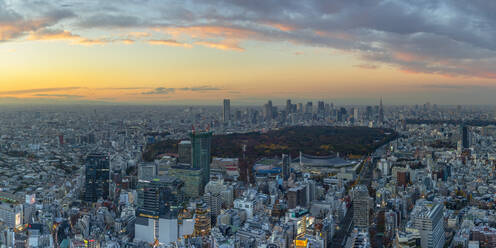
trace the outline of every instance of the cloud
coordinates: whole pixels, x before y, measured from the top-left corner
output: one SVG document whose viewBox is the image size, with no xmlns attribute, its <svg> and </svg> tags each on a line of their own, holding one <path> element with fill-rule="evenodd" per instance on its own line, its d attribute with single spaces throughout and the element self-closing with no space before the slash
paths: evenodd
<svg viewBox="0 0 496 248">
<path fill-rule="evenodd" d="M 107 28 L 119 28 L 132 27 L 141 26 L 142 22 L 138 17 L 129 15 L 115 14 L 96 14 L 85 18 L 80 21 L 78 25 L 84 28 L 106 27 Z"/>
<path fill-rule="evenodd" d="M 82 98 L 85 96 L 78 95 L 62 94 L 36 94 L 32 96 L 47 97 L 52 97 L 63 98 L 74 99 L 78 98 Z"/>
<path fill-rule="evenodd" d="M 54 25 L 60 22 L 61 20 L 69 18 L 76 16 L 72 11 L 68 10 L 52 10 L 45 12 L 39 13 L 37 17 L 26 18 L 6 4 L 4 1 L 0 1 L 0 41 L 7 41 L 15 39 L 23 36 L 30 32 L 36 31 L 40 29 Z"/>
<path fill-rule="evenodd" d="M 142 92 L 141 94 L 148 95 L 167 95 L 173 93 L 177 91 L 185 91 L 200 92 L 219 91 L 223 89 L 215 87 L 204 85 L 203 86 L 189 87 L 177 88 L 173 88 L 159 87 L 149 91 Z"/>
<path fill-rule="evenodd" d="M 180 90 L 187 91 L 218 91 L 223 89 L 215 87 L 205 85 L 205 86 L 190 87 L 180 88 Z"/>
<path fill-rule="evenodd" d="M 135 90 L 146 89 L 150 89 L 147 87 L 109 87 L 105 88 L 99 88 L 97 89 L 106 90 Z"/>
<path fill-rule="evenodd" d="M 142 94 L 147 95 L 165 95 L 176 92 L 174 88 L 168 88 L 160 87 L 153 90 L 140 93 Z"/>
<path fill-rule="evenodd" d="M 35 93 L 52 92 L 61 91 L 65 91 L 81 89 L 81 87 L 62 87 L 58 88 L 44 88 L 30 89 L 18 90 L 4 91 L 0 91 L 0 95 L 17 95 Z"/>
<path fill-rule="evenodd" d="M 238 42 L 236 41 L 231 41 L 214 42 L 204 41 L 199 41 L 194 43 L 196 44 L 212 48 L 223 50 L 243 51 L 245 51 L 245 49 L 239 46 Z"/>
<path fill-rule="evenodd" d="M 418 86 L 422 88 L 435 89 L 439 89 L 444 90 L 449 89 L 460 90 L 470 88 L 487 88 L 486 86 L 478 85 L 469 85 L 455 84 L 451 84 L 445 83 L 447 84 L 423 84 Z"/>
<path fill-rule="evenodd" d="M 181 47 L 190 48 L 193 46 L 190 44 L 179 42 L 175 40 L 167 39 L 169 40 L 149 40 L 148 43 L 152 45 L 161 45 L 168 46 Z"/>
<path fill-rule="evenodd" d="M 357 64 L 359 65 L 355 65 L 353 66 L 359 68 L 364 69 L 378 69 L 379 67 L 379 66 L 372 64 Z"/>
<path fill-rule="evenodd" d="M 79 43 L 88 44 L 107 42 L 120 42 L 128 44 L 147 37 L 150 44 L 184 47 L 190 47 L 194 44 L 224 50 L 245 51 L 243 45 L 247 41 L 268 42 L 277 45 L 284 42 L 298 45 L 320 47 L 347 52 L 361 60 L 363 65 L 390 65 L 406 72 L 482 78 L 495 78 L 496 48 L 496 3 L 492 1 L 477 0 L 471 1 L 423 0 L 414 1 L 384 0 L 353 1 L 343 0 L 283 0 L 254 0 L 250 1 L 230 0 L 217 0 L 161 1 L 151 0 L 143 1 L 131 0 L 113 1 L 91 0 L 76 4 L 52 0 L 38 1 L 0 1 L 0 41 L 9 41 L 45 29 L 62 30 L 83 36 L 87 30 L 110 34 L 111 38 L 94 40 L 81 38 Z M 156 31 L 153 35 L 146 30 Z M 75 37 L 65 37 L 75 41 Z M 130 34 L 123 37 L 122 32 Z"/>
</svg>

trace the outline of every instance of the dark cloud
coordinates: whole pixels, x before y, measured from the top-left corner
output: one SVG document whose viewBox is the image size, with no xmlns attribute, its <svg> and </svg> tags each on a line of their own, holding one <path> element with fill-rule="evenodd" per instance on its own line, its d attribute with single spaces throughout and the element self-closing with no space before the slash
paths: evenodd
<svg viewBox="0 0 496 248">
<path fill-rule="evenodd" d="M 35 93 L 52 92 L 61 91 L 72 90 L 76 90 L 82 88 L 80 87 L 62 87 L 58 88 L 47 88 L 27 89 L 22 90 L 4 91 L 0 91 L 0 95 L 11 95 L 26 94 Z"/>
<path fill-rule="evenodd" d="M 495 89 L 495 87 L 491 87 L 483 85 L 476 85 L 456 84 L 452 84 L 448 83 L 442 84 L 443 83 L 439 84 L 427 84 L 419 85 L 419 87 L 423 88 L 436 89 L 445 90 L 450 89 L 457 90 L 476 89 Z"/>
<path fill-rule="evenodd" d="M 176 92 L 174 88 L 168 88 L 160 87 L 153 90 L 140 93 L 142 94 L 147 95 L 165 95 Z"/>
<path fill-rule="evenodd" d="M 379 66 L 372 64 L 357 64 L 359 65 L 354 65 L 354 67 L 355 67 L 363 69 L 375 69 L 379 68 Z"/>
<path fill-rule="evenodd" d="M 78 16 L 76 21 L 64 22 L 69 29 L 87 28 L 102 29 L 114 28 L 125 29 L 148 28 L 163 32 L 164 36 L 150 42 L 157 44 L 187 47 L 198 45 L 219 49 L 244 51 L 243 40 L 253 40 L 271 42 L 288 42 L 300 45 L 321 47 L 341 50 L 354 54 L 363 61 L 363 65 L 389 64 L 405 71 L 486 78 L 496 78 L 496 2 L 488 0 L 473 0 L 469 1 L 455 0 L 362 0 L 358 1 L 340 0 L 204 0 L 173 1 L 151 0 L 142 1 L 136 0 L 109 1 L 105 0 L 90 0 L 81 2 L 72 0 L 61 1 L 46 1 L 22 0 L 15 10 L 0 1 L 0 23 L 9 27 L 0 32 L 0 41 L 14 39 L 33 31 L 59 24 L 62 20 Z M 175 42 L 172 38 L 188 36 L 191 40 L 186 43 Z M 40 10 L 38 15 L 25 16 L 24 13 Z M 68 30 L 79 34 L 78 30 Z M 129 44 L 135 39 L 128 39 Z"/>
<path fill-rule="evenodd" d="M 117 28 L 128 27 L 132 27 L 141 26 L 142 24 L 141 20 L 137 17 L 128 15 L 123 15 L 101 14 L 97 14 L 85 18 L 77 24 L 85 28 L 104 27 Z"/>
<path fill-rule="evenodd" d="M 218 91 L 223 89 L 215 87 L 209 86 L 199 86 L 197 87 L 188 87 L 180 88 L 180 90 L 187 91 Z"/>
<path fill-rule="evenodd" d="M 191 87 L 175 88 L 171 88 L 159 87 L 149 91 L 142 92 L 141 94 L 148 95 L 165 95 L 173 93 L 177 91 L 188 91 L 199 92 L 218 91 L 223 89 L 215 87 L 214 87 L 206 85 L 204 86 Z"/>
</svg>

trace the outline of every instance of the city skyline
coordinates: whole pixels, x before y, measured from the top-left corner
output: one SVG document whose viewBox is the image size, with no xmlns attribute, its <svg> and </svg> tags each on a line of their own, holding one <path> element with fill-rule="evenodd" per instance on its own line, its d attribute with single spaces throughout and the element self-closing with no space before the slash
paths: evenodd
<svg viewBox="0 0 496 248">
<path fill-rule="evenodd" d="M 283 1 L 189 1 L 184 3 L 156 1 L 84 1 L 18 1 L 0 1 L 0 104 L 83 103 L 195 105 L 216 105 L 226 98 L 232 99 L 232 105 L 264 103 L 271 98 L 277 105 L 289 98 L 297 101 L 322 100 L 344 104 L 374 104 L 383 96 L 385 104 L 454 104 L 495 105 L 494 65 L 496 61 L 494 19 L 491 14 L 496 6 L 490 2 L 478 1 L 465 5 L 457 2 L 435 1 L 423 1 L 415 4 L 404 1 L 372 1 L 360 4 L 343 1 Z"/>
</svg>

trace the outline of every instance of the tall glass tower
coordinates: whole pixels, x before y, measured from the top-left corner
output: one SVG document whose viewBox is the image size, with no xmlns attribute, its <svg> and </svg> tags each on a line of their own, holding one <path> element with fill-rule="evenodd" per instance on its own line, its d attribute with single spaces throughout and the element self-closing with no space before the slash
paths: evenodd
<svg viewBox="0 0 496 248">
<path fill-rule="evenodd" d="M 190 135 L 191 139 L 191 162 L 192 168 L 197 169 L 203 169 L 202 186 L 205 186 L 208 182 L 210 178 L 210 173 L 211 151 L 211 146 L 212 132 L 206 131 L 208 132 L 196 132 L 192 131 Z"/>
<path fill-rule="evenodd" d="M 88 155 L 86 159 L 85 170 L 85 200 L 88 202 L 96 202 L 99 198 L 108 199 L 109 195 L 110 173 L 109 174 L 110 165 L 109 156 L 106 154 L 102 154 L 94 153 Z"/>
</svg>

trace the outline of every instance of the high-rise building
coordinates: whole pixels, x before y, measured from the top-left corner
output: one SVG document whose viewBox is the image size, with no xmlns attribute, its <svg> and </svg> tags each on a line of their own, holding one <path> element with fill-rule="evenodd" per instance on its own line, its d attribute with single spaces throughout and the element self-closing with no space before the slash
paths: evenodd
<svg viewBox="0 0 496 248">
<path fill-rule="evenodd" d="M 369 195 L 367 187 L 364 185 L 358 185 L 353 188 L 352 193 L 352 201 L 353 221 L 353 225 L 357 228 L 369 228 L 369 211 L 371 207 L 371 199 Z"/>
<path fill-rule="evenodd" d="M 367 106 L 366 109 L 366 115 L 365 113 L 367 120 L 371 120 L 372 118 L 373 113 L 373 109 L 372 106 Z"/>
<path fill-rule="evenodd" d="M 303 108 L 303 104 L 302 103 L 298 103 L 297 106 L 297 112 L 300 113 L 304 111 Z"/>
<path fill-rule="evenodd" d="M 320 115 L 324 115 L 325 113 L 325 105 L 324 101 L 318 101 L 317 112 Z"/>
<path fill-rule="evenodd" d="M 186 197 L 192 198 L 196 198 L 200 196 L 202 192 L 204 186 L 202 182 L 204 174 L 202 169 L 197 169 L 189 167 L 173 166 L 168 170 L 169 175 L 177 178 L 184 182 L 183 190 Z"/>
<path fill-rule="evenodd" d="M 139 212 L 148 215 L 163 217 L 174 215 L 178 210 L 182 204 L 183 200 L 183 194 L 182 192 L 183 182 L 177 178 L 168 176 L 161 176 L 148 181 L 149 180 L 140 180 L 138 183 L 138 191 L 137 189 L 138 197 L 138 206 Z"/>
<path fill-rule="evenodd" d="M 149 181 L 141 180 L 138 184 L 138 207 L 136 211 L 135 232 L 135 240 L 144 241 L 150 243 L 157 242 L 167 244 L 177 240 L 178 236 L 178 214 L 183 202 L 183 196 L 182 191 L 183 181 L 173 177 L 163 176 Z"/>
<path fill-rule="evenodd" d="M 96 202 L 99 198 L 108 199 L 109 195 L 110 173 L 110 163 L 109 156 L 106 154 L 93 153 L 88 155 L 86 159 L 85 170 L 85 200 L 88 202 Z"/>
<path fill-rule="evenodd" d="M 384 121 L 384 113 L 383 106 L 382 97 L 380 98 L 379 113 L 379 123 L 383 123 Z"/>
<path fill-rule="evenodd" d="M 445 240 L 445 236 L 443 214 L 443 205 L 439 204 L 435 204 L 432 202 L 421 199 L 416 202 L 415 208 L 411 211 L 410 221 L 407 225 L 407 229 L 409 227 L 418 230 L 421 238 L 421 247 L 426 248 L 440 248 L 444 246 Z"/>
<path fill-rule="evenodd" d="M 290 99 L 289 98 L 286 102 L 286 113 L 288 114 L 292 113 L 292 104 Z"/>
<path fill-rule="evenodd" d="M 204 132 L 194 132 L 194 131 L 190 134 L 192 147 L 191 152 L 192 158 L 191 156 L 192 169 L 199 169 L 203 170 L 202 188 L 207 184 L 210 179 L 210 174 L 211 152 L 211 146 L 212 132 L 208 131 Z"/>
<path fill-rule="evenodd" d="M 282 157 L 282 177 L 284 181 L 288 180 L 290 176 L 290 165 L 291 159 L 289 155 L 287 154 L 283 154 Z"/>
<path fill-rule="evenodd" d="M 230 99 L 224 99 L 223 104 L 223 120 L 224 124 L 229 124 L 231 120 L 230 105 Z"/>
<path fill-rule="evenodd" d="M 203 196 L 203 200 L 206 204 L 208 208 L 210 211 L 211 224 L 215 226 L 217 216 L 220 214 L 220 211 L 222 207 L 222 201 L 223 203 L 222 197 L 220 193 L 210 192 L 206 192 Z"/>
<path fill-rule="evenodd" d="M 264 105 L 264 119 L 267 121 L 272 120 L 274 114 L 273 113 L 273 107 L 272 102 L 270 99 L 267 104 Z"/>
<path fill-rule="evenodd" d="M 463 125 L 461 125 L 461 138 L 462 148 L 464 149 L 468 149 L 470 146 L 469 130 L 467 126 Z"/>
<path fill-rule="evenodd" d="M 305 107 L 305 113 L 313 113 L 313 104 L 310 100 L 309 103 L 308 101 Z"/>
<path fill-rule="evenodd" d="M 179 142 L 178 147 L 178 161 L 179 163 L 190 164 L 191 162 L 191 141 L 187 140 L 183 140 Z"/>
<path fill-rule="evenodd" d="M 359 120 L 359 108 L 357 107 L 356 106 L 353 110 L 353 118 L 354 122 L 358 122 Z"/>
</svg>

